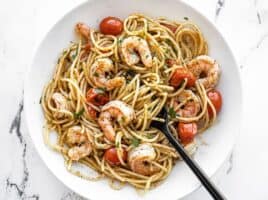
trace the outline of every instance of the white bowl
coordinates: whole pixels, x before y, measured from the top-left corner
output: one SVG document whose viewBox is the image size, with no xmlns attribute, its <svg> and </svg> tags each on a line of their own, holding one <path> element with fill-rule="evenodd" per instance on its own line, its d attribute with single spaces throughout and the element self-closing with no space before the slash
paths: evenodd
<svg viewBox="0 0 268 200">
<path fill-rule="evenodd" d="M 156 200 L 161 199 L 179 199 L 195 190 L 200 184 L 197 179 L 183 162 L 178 162 L 167 179 L 161 185 L 141 196 L 132 187 L 128 186 L 119 191 L 115 191 L 109 187 L 107 180 L 103 180 L 96 182 L 86 181 L 71 174 L 65 169 L 63 159 L 60 154 L 49 149 L 44 143 L 42 135 L 42 128 L 44 121 L 42 110 L 39 101 L 43 87 L 51 79 L 57 58 L 62 51 L 63 48 L 67 47 L 70 41 L 75 40 L 75 35 L 73 29 L 76 22 L 80 21 L 85 22 L 91 26 L 97 28 L 100 20 L 106 16 L 117 16 L 123 19 L 131 13 L 138 12 L 146 14 L 153 17 L 162 16 L 172 19 L 182 19 L 186 16 L 197 24 L 201 29 L 208 42 L 209 48 L 209 54 L 220 63 L 222 74 L 218 88 L 222 92 L 223 100 L 223 106 L 217 123 L 203 134 L 203 138 L 208 145 L 201 145 L 194 157 L 195 159 L 210 177 L 220 168 L 231 151 L 235 141 L 235 136 L 239 132 L 242 104 L 241 85 L 239 71 L 233 55 L 228 45 L 222 36 L 212 23 L 207 20 L 204 16 L 194 9 L 180 1 L 172 0 L 90 0 L 77 7 L 67 14 L 52 27 L 39 46 L 34 57 L 25 82 L 25 92 L 24 99 L 26 119 L 31 137 L 40 156 L 48 167 L 59 180 L 74 191 L 83 196 L 93 200 L 103 199 L 116 200 L 124 198 L 129 200 L 146 199 Z"/>
</svg>

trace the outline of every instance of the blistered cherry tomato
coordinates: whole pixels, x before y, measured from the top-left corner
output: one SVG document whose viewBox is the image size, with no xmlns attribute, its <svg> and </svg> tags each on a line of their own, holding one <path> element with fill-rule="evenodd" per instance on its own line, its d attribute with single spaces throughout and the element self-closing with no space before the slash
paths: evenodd
<svg viewBox="0 0 268 200">
<path fill-rule="evenodd" d="M 107 17 L 103 19 L 100 24 L 100 32 L 104 34 L 111 35 L 119 35 L 123 30 L 123 23 L 119 18 L 113 17 Z"/>
<path fill-rule="evenodd" d="M 222 97 L 220 92 L 219 91 L 214 89 L 214 90 L 209 91 L 207 94 L 207 95 L 211 102 L 214 106 L 217 113 L 221 110 L 222 104 Z M 210 106 L 208 108 L 208 112 L 210 117 L 213 116 L 213 112 Z"/>
<path fill-rule="evenodd" d="M 100 106 L 106 104 L 108 101 L 109 103 L 109 97 L 107 93 L 101 89 L 96 88 L 92 88 L 90 89 L 89 89 L 86 95 L 86 98 L 88 102 L 93 104 L 97 106 Z"/>
<path fill-rule="evenodd" d="M 187 79 L 187 86 L 190 87 L 194 86 L 196 79 L 192 73 L 186 69 L 182 68 L 178 68 L 172 75 L 170 81 L 170 85 L 174 87 L 178 87 L 182 83 L 185 78 Z"/>
<path fill-rule="evenodd" d="M 104 159 L 109 163 L 112 165 L 119 165 L 120 163 L 117 153 L 116 148 L 110 148 L 106 150 L 104 154 Z M 126 150 L 123 149 L 123 153 L 122 157 L 123 161 L 126 161 L 127 159 L 127 154 Z"/>
<path fill-rule="evenodd" d="M 183 144 L 187 144 L 193 141 L 194 137 L 197 133 L 197 124 L 195 122 L 191 123 L 184 123 L 180 122 L 178 125 L 178 135 L 180 139 Z"/>
</svg>

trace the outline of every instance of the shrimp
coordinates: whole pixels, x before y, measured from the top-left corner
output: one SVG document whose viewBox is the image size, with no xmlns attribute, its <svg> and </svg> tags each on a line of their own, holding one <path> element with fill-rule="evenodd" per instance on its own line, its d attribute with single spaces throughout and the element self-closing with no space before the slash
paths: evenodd
<svg viewBox="0 0 268 200">
<path fill-rule="evenodd" d="M 139 174 L 141 174 L 147 176 L 151 175 L 160 170 L 159 169 L 159 168 L 155 166 L 151 165 L 151 163 L 156 157 L 156 153 L 154 149 L 151 144 L 144 143 L 133 149 L 129 152 L 128 157 L 128 162 L 130 166 L 131 170 Z"/>
<path fill-rule="evenodd" d="M 69 105 L 67 100 L 65 96 L 64 96 L 60 93 L 57 92 L 52 95 L 52 100 L 55 106 L 58 111 L 64 111 L 69 110 Z M 55 112 L 53 117 L 60 118 L 64 117 L 64 113 L 60 112 Z"/>
<path fill-rule="evenodd" d="M 135 113 L 132 107 L 121 101 L 117 100 L 113 100 L 108 103 L 102 107 L 98 122 L 100 126 L 103 131 L 105 136 L 108 140 L 113 141 L 115 140 L 115 136 L 116 134 L 112 124 L 112 119 L 114 118 L 120 123 L 124 125 L 126 125 L 130 123 L 135 117 Z"/>
<path fill-rule="evenodd" d="M 148 45 L 146 41 L 146 40 L 136 36 L 131 36 L 123 40 L 121 47 L 121 53 L 123 58 L 128 65 L 132 65 L 136 64 L 141 60 L 146 67 L 152 67 L 152 56 Z M 137 54 L 138 52 L 139 56 Z M 140 59 L 139 57 L 140 55 Z"/>
<path fill-rule="evenodd" d="M 67 143 L 74 146 L 69 149 L 68 151 L 68 155 L 71 160 L 78 161 L 78 160 L 87 156 L 92 152 L 92 146 L 88 138 L 87 134 L 83 132 L 82 128 L 79 126 L 74 126 L 70 128 L 69 127 L 67 134 Z"/>
<path fill-rule="evenodd" d="M 88 139 L 86 133 L 85 135 L 81 127 L 79 126 L 74 126 L 70 128 L 69 128 L 67 132 L 67 143 L 70 144 L 80 144 L 87 141 Z"/>
<path fill-rule="evenodd" d="M 92 147 L 90 143 L 88 142 L 85 143 L 79 146 L 75 146 L 70 149 L 69 148 L 68 155 L 71 160 L 77 161 L 89 155 L 92 151 Z"/>
<path fill-rule="evenodd" d="M 178 114 L 182 117 L 195 117 L 198 113 L 200 110 L 200 103 L 198 99 L 195 95 L 191 90 L 185 90 L 181 92 L 178 97 L 178 101 L 183 104 L 184 104 L 183 108 L 179 108 L 176 112 Z M 179 104 L 177 103 L 176 103 L 177 105 Z"/>
<path fill-rule="evenodd" d="M 78 33 L 86 39 L 89 40 L 90 32 L 90 28 L 84 23 L 77 23 L 75 27 L 76 32 Z"/>
<path fill-rule="evenodd" d="M 206 89 L 213 88 L 216 86 L 219 80 L 220 72 L 219 66 L 217 62 L 212 58 L 208 56 L 204 55 L 200 55 L 202 56 L 199 56 L 194 59 L 187 64 L 187 68 L 192 72 L 195 77 L 199 78 L 199 81 L 203 84 Z M 206 77 L 201 77 L 203 75 Z"/>
<path fill-rule="evenodd" d="M 101 58 L 99 59 L 98 59 L 93 63 L 92 68 L 95 70 L 93 74 L 93 80 L 97 87 L 103 87 L 107 89 L 107 90 L 111 90 L 118 87 L 122 86 L 125 82 L 125 78 L 123 77 L 115 77 L 111 79 L 106 78 L 106 74 L 112 71 L 113 67 L 113 65 L 112 60 L 111 60 L 108 58 Z"/>
</svg>

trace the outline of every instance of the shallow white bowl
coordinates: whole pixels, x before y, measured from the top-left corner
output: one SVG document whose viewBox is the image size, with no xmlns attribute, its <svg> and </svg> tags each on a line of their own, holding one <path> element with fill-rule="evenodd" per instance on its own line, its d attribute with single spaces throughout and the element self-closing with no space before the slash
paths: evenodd
<svg viewBox="0 0 268 200">
<path fill-rule="evenodd" d="M 67 14 L 53 26 L 40 44 L 35 54 L 25 82 L 25 92 L 24 99 L 26 120 L 28 125 L 29 132 L 39 154 L 47 166 L 60 181 L 79 194 L 93 200 L 103 199 L 116 200 L 124 198 L 129 200 L 146 199 L 156 200 L 161 199 L 178 199 L 194 191 L 200 184 L 197 179 L 183 162 L 178 162 L 167 179 L 158 187 L 141 196 L 132 187 L 128 186 L 119 191 L 115 191 L 109 187 L 107 180 L 103 180 L 98 182 L 90 182 L 74 176 L 67 172 L 64 166 L 63 159 L 61 155 L 49 149 L 44 143 L 42 135 L 42 128 L 44 121 L 42 110 L 39 101 L 43 87 L 51 78 L 57 58 L 62 51 L 63 48 L 67 47 L 70 41 L 75 40 L 75 35 L 73 29 L 76 22 L 80 21 L 85 22 L 92 27 L 97 28 L 100 20 L 106 16 L 117 16 L 123 19 L 128 15 L 135 12 L 140 12 L 153 17 L 164 16 L 174 20 L 182 19 L 186 16 L 197 24 L 201 29 L 208 42 L 209 48 L 209 54 L 219 62 L 222 70 L 222 74 L 218 88 L 222 93 L 224 103 L 217 123 L 202 135 L 208 145 L 201 145 L 195 155 L 195 159 L 209 176 L 212 176 L 223 163 L 231 151 L 235 141 L 235 137 L 239 130 L 241 113 L 241 102 L 242 98 L 239 71 L 233 55 L 228 45 L 214 25 L 207 20 L 203 15 L 186 4 L 176 0 L 91 0 L 77 7 Z"/>
</svg>

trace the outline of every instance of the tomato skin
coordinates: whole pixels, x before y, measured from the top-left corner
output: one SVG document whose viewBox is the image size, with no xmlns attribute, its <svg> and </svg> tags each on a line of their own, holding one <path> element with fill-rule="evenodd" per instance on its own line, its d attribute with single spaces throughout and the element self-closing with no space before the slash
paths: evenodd
<svg viewBox="0 0 268 200">
<path fill-rule="evenodd" d="M 112 147 L 112 148 L 107 149 L 104 154 L 104 158 L 109 164 L 114 165 L 120 165 L 120 163 L 117 153 L 116 148 Z M 123 149 L 123 154 L 122 158 L 124 162 L 125 161 L 127 160 L 127 154 L 126 150 Z"/>
<path fill-rule="evenodd" d="M 92 89 L 89 89 L 86 95 L 86 98 L 88 102 L 93 104 L 97 106 L 100 106 L 106 104 L 108 101 L 109 103 L 109 98 L 108 94 L 104 92 L 100 92 L 100 90 L 95 88 L 90 88 Z"/>
<path fill-rule="evenodd" d="M 109 16 L 109 17 L 104 18 L 101 22 L 100 25 L 100 32 L 104 34 L 111 35 L 119 35 L 123 30 L 123 22 L 118 18 Z"/>
<path fill-rule="evenodd" d="M 191 123 L 185 123 L 179 122 L 177 132 L 178 130 L 178 135 L 180 139 L 183 144 L 187 144 L 193 141 L 194 138 L 197 133 L 197 124 L 195 122 Z"/>
<path fill-rule="evenodd" d="M 173 74 L 171 77 L 170 81 L 170 85 L 174 87 L 176 87 L 180 86 L 180 85 L 185 78 L 187 79 L 187 87 L 191 87 L 195 85 L 196 78 L 194 76 L 191 72 L 186 69 L 182 68 L 178 68 Z"/>
<path fill-rule="evenodd" d="M 177 27 L 173 25 L 163 23 L 159 23 L 162 25 L 168 28 L 171 32 L 175 33 L 177 29 Z"/>
<path fill-rule="evenodd" d="M 87 107 L 88 111 L 88 112 L 91 118 L 96 119 L 97 119 L 98 112 L 97 114 L 97 112 L 93 107 L 89 106 Z"/>
<path fill-rule="evenodd" d="M 221 111 L 222 103 L 222 98 L 221 94 L 218 90 L 214 89 L 210 91 L 207 94 L 207 95 L 211 102 L 214 106 L 217 113 L 219 113 L 220 109 Z M 213 112 L 210 106 L 208 106 L 208 112 L 210 117 L 214 116 L 213 115 Z"/>
</svg>

